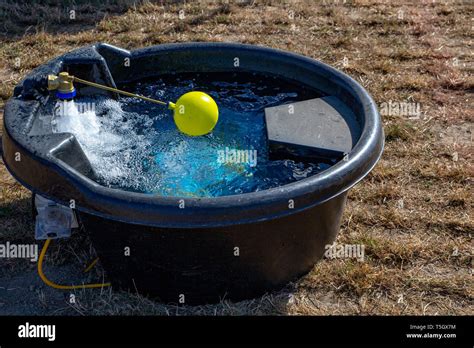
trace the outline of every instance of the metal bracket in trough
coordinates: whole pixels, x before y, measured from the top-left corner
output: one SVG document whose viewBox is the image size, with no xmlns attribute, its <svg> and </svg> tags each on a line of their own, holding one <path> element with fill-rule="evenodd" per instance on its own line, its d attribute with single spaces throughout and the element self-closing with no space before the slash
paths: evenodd
<svg viewBox="0 0 474 348">
<path fill-rule="evenodd" d="M 318 160 L 339 160 L 347 153 L 351 151 L 360 135 L 360 127 L 353 112 L 341 101 L 333 95 L 289 104 L 272 107 L 265 109 L 265 118 L 270 151 L 270 159 L 284 159 L 288 158 L 305 161 Z"/>
</svg>

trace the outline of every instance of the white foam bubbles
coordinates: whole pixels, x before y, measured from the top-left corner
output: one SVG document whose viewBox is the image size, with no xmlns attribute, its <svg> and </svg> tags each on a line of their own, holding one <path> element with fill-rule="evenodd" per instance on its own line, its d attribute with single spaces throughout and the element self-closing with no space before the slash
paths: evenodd
<svg viewBox="0 0 474 348">
<path fill-rule="evenodd" d="M 113 185 L 119 183 L 125 187 L 138 190 L 148 186 L 147 179 L 143 174 L 144 169 L 143 160 L 147 150 L 151 147 L 149 133 L 154 131 L 151 127 L 153 121 L 145 115 L 123 111 L 120 103 L 114 100 L 102 98 L 90 99 L 82 98 L 80 103 L 72 101 L 58 101 L 55 107 L 55 115 L 52 123 L 54 132 L 59 133 L 66 132 L 74 134 L 89 160 L 96 175 L 107 185 Z M 137 129 L 146 130 L 138 134 Z M 145 127 L 137 127 L 138 123 Z"/>
</svg>

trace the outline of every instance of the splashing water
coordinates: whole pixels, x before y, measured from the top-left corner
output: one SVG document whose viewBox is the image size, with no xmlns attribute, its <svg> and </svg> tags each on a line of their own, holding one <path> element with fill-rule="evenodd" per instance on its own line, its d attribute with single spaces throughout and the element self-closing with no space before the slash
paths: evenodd
<svg viewBox="0 0 474 348">
<path fill-rule="evenodd" d="M 58 102 L 53 120 L 53 132 L 73 132 L 89 159 L 99 182 L 104 186 L 131 191 L 168 196 L 195 197 L 220 196 L 252 192 L 279 186 L 313 175 L 330 166 L 319 163 L 300 163 L 290 160 L 269 161 L 263 108 L 321 96 L 316 92 L 283 80 L 256 74 L 223 75 L 213 74 L 168 75 L 152 80 L 121 86 L 123 89 L 161 100 L 175 101 L 181 95 L 191 90 L 200 90 L 212 95 L 219 107 L 219 121 L 212 133 L 201 137 L 190 137 L 179 132 L 174 124 L 171 112 L 164 107 L 133 98 L 124 98 L 118 101 L 104 97 L 77 98 L 75 102 Z M 93 105 L 86 110 L 81 110 L 80 105 Z"/>
</svg>

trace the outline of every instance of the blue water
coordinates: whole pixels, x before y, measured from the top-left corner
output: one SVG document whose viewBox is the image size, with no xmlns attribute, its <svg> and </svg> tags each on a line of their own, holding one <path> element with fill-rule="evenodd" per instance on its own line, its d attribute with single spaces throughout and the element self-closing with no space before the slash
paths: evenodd
<svg viewBox="0 0 474 348">
<path fill-rule="evenodd" d="M 99 183 L 109 187 L 138 192 L 168 196 L 191 197 L 212 197 L 238 194 L 263 190 L 279 186 L 305 178 L 329 167 L 325 163 L 304 163 L 287 160 L 269 161 L 264 119 L 264 108 L 321 96 L 315 91 L 306 89 L 286 81 L 257 74 L 241 73 L 237 76 L 232 74 L 182 75 L 169 75 L 158 78 L 120 86 L 122 89 L 165 101 L 175 101 L 183 94 L 192 90 L 200 90 L 212 96 L 219 106 L 219 121 L 212 133 L 201 137 L 189 137 L 179 132 L 173 121 L 172 113 L 165 107 L 133 98 L 121 98 L 119 102 L 97 97 L 94 102 L 100 130 L 93 136 L 81 130 L 78 139 L 90 159 Z M 80 97 L 75 102 L 82 102 Z M 82 98 L 86 102 L 91 100 Z"/>
</svg>

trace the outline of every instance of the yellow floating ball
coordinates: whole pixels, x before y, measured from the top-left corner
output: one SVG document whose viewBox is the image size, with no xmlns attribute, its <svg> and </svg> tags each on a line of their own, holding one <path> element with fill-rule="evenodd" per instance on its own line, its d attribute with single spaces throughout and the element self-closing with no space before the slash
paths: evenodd
<svg viewBox="0 0 474 348">
<path fill-rule="evenodd" d="M 218 119 L 218 107 L 215 101 L 207 93 L 196 91 L 192 91 L 181 96 L 176 103 L 169 103 L 169 108 L 174 111 L 174 121 L 180 131 L 191 136 L 200 136 L 211 132 L 217 123 Z"/>
</svg>

